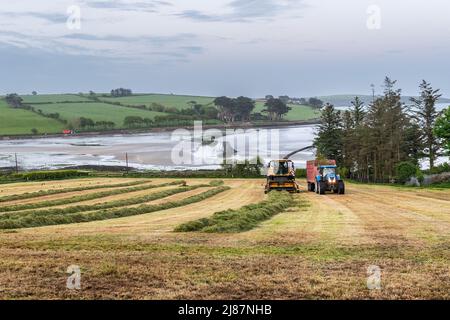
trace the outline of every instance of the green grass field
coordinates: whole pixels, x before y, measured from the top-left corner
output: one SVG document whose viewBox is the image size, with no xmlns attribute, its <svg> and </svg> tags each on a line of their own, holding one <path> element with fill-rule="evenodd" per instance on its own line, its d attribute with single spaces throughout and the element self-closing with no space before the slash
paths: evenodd
<svg viewBox="0 0 450 320">
<path fill-rule="evenodd" d="M 101 102 L 94 102 L 85 97 L 74 94 L 39 94 L 37 95 L 22 95 L 24 103 L 29 104 L 37 110 L 42 110 L 43 114 L 59 113 L 61 118 L 70 122 L 81 117 L 89 118 L 95 121 L 111 121 L 115 123 L 117 128 L 123 128 L 123 122 L 126 116 L 136 116 L 153 119 L 158 115 L 163 116 L 168 114 L 119 106 Z M 27 110 L 12 109 L 7 106 L 4 100 L 0 100 L 0 135 L 7 135 L 30 134 L 32 128 L 36 128 L 39 133 L 59 133 L 67 126 L 53 119 L 50 119 Z M 97 96 L 102 100 L 113 102 L 119 102 L 130 105 L 144 105 L 149 106 L 154 102 L 165 106 L 179 109 L 190 108 L 189 102 L 193 101 L 205 105 L 212 104 L 214 97 L 160 94 L 143 94 L 126 97 L 116 98 Z M 292 109 L 283 119 L 290 121 L 308 120 L 320 117 L 319 112 L 307 106 L 290 105 Z M 261 112 L 264 108 L 263 102 L 258 101 L 254 112 Z"/>
<path fill-rule="evenodd" d="M 155 112 L 146 110 L 142 110 L 112 105 L 104 103 L 98 103 L 95 102 L 91 103 L 57 103 L 51 104 L 35 105 L 36 110 L 41 109 L 45 114 L 54 113 L 59 113 L 61 118 L 70 121 L 82 117 L 90 118 L 95 121 L 111 121 L 115 123 L 117 128 L 123 127 L 123 122 L 126 116 L 138 116 L 144 118 L 148 118 L 152 119 L 156 116 L 161 115 L 167 115 L 164 113 Z"/>
<path fill-rule="evenodd" d="M 47 102 L 49 103 L 66 102 L 70 102 L 89 101 L 89 99 L 85 97 L 80 96 L 73 94 L 44 94 L 42 95 L 25 95 L 21 96 L 23 100 L 24 103 L 43 103 Z"/>
<path fill-rule="evenodd" d="M 100 97 L 101 100 L 109 101 L 114 102 L 120 102 L 125 104 L 134 105 L 144 105 L 149 106 L 153 103 L 157 103 L 163 105 L 167 107 L 173 107 L 179 109 L 183 109 L 191 107 L 187 104 L 191 101 L 194 101 L 200 104 L 206 105 L 211 103 L 216 98 L 212 97 L 193 96 L 181 95 L 175 95 L 153 94 L 149 94 L 147 95 L 136 95 L 128 97 L 108 98 Z"/>
<path fill-rule="evenodd" d="M 40 116 L 30 111 L 19 109 L 14 109 L 9 107 L 4 100 L 0 100 L 0 135 L 31 134 L 31 129 L 36 128 L 39 133 L 58 133 L 63 129 L 63 125 L 58 121 Z"/>
<path fill-rule="evenodd" d="M 213 103 L 214 97 L 191 96 L 183 95 L 174 95 L 152 94 L 147 95 L 137 95 L 129 97 L 113 98 L 107 98 L 101 97 L 100 99 L 105 101 L 118 102 L 131 105 L 144 105 L 149 106 L 153 103 L 157 103 L 169 107 L 174 107 L 178 109 L 189 108 L 189 102 L 192 101 L 205 105 Z M 285 119 L 291 121 L 314 119 L 320 117 L 319 112 L 307 106 L 289 105 L 293 108 L 286 117 L 285 115 Z M 254 112 L 261 112 L 264 108 L 264 104 L 261 102 L 257 102 L 256 107 Z"/>
<path fill-rule="evenodd" d="M 314 109 L 308 106 L 298 105 L 288 105 L 292 108 L 289 112 L 284 118 L 284 119 L 289 121 L 308 120 L 318 118 L 320 117 L 320 111 Z M 265 103 L 260 102 L 257 102 L 256 105 L 254 112 L 260 112 L 265 109 L 264 104 Z"/>
</svg>

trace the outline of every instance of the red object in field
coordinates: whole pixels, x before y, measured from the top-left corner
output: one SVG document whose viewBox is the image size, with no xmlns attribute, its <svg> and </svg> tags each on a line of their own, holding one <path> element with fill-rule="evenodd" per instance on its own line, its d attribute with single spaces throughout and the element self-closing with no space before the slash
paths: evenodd
<svg viewBox="0 0 450 320">
<path fill-rule="evenodd" d="M 322 165 L 336 165 L 336 161 L 334 160 L 320 160 L 322 161 L 316 160 L 309 160 L 311 161 L 307 161 L 307 181 L 310 183 L 315 183 L 316 177 L 318 174 L 318 167 Z"/>
<path fill-rule="evenodd" d="M 72 134 L 72 130 L 63 130 L 63 134 Z"/>
</svg>

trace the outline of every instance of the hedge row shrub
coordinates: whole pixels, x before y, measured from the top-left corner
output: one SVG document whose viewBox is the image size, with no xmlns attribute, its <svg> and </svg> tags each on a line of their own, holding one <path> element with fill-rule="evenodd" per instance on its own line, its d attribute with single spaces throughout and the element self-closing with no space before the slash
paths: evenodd
<svg viewBox="0 0 450 320">
<path fill-rule="evenodd" d="M 22 179 L 28 181 L 53 180 L 64 179 L 78 177 L 84 177 L 89 176 L 89 172 L 85 171 L 73 170 L 55 170 L 51 171 L 36 171 L 23 173 L 13 174 L 12 177 L 16 179 Z"/>
</svg>

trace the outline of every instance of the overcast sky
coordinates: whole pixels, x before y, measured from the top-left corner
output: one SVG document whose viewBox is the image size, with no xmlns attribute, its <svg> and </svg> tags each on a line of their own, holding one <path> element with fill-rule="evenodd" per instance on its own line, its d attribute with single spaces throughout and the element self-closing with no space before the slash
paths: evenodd
<svg viewBox="0 0 450 320">
<path fill-rule="evenodd" d="M 279 95 L 286 94 L 297 97 L 330 94 L 370 94 L 370 84 L 374 83 L 378 92 L 385 74 L 397 80 L 406 95 L 417 94 L 419 81 L 425 79 L 441 90 L 446 97 L 450 96 L 450 2 L 446 0 L 166 0 L 157 1 L 119 0 L 71 0 L 19 0 L 13 1 L 1 0 L 0 15 L 0 95 L 9 92 L 28 93 L 33 90 L 50 93 L 87 91 L 106 92 L 115 87 L 126 87 L 138 92 L 148 92 L 261 97 L 267 94 Z M 77 18 L 77 7 L 80 11 L 80 25 Z"/>
</svg>

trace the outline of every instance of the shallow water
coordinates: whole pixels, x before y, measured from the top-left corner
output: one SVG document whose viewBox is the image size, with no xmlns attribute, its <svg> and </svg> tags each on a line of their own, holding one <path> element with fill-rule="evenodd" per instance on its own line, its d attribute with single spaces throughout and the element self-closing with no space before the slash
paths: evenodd
<svg viewBox="0 0 450 320">
<path fill-rule="evenodd" d="M 214 142 L 209 144 L 202 144 L 201 134 L 185 130 L 180 133 L 164 132 L 129 135 L 117 135 L 90 137 L 67 137 L 15 140 L 0 140 L 0 167 L 11 167 L 15 166 L 14 154 L 17 153 L 19 166 L 24 169 L 39 169 L 62 168 L 70 166 L 90 165 L 101 166 L 125 166 L 127 153 L 130 167 L 141 169 L 176 170 L 197 169 L 218 169 L 223 162 L 224 148 L 228 152 L 226 158 L 231 161 L 249 159 L 255 159 L 258 154 L 266 164 L 271 159 L 281 158 L 289 153 L 304 147 L 312 145 L 316 126 L 311 125 L 268 129 L 240 130 L 228 131 L 226 136 L 222 137 L 220 132 L 203 131 L 204 141 L 210 141 L 211 135 L 215 137 Z M 292 157 L 297 168 L 306 168 L 306 160 L 311 160 L 315 158 L 314 150 L 308 150 Z M 450 160 L 447 156 L 438 159 L 437 164 Z M 422 165 L 424 169 L 428 167 L 427 161 L 423 160 Z M 265 136 L 273 138 L 265 141 Z M 180 157 L 188 161 L 180 162 Z M 181 156 L 179 150 L 183 151 Z"/>
<path fill-rule="evenodd" d="M 65 137 L 0 141 L 0 167 L 9 167 L 15 165 L 14 153 L 17 153 L 19 166 L 26 169 L 37 169 L 58 168 L 79 165 L 97 165 L 120 166 L 126 165 L 125 159 L 127 153 L 130 166 L 141 169 L 169 169 L 173 170 L 218 168 L 223 161 L 224 140 L 230 158 L 237 160 L 253 159 L 259 154 L 264 161 L 274 158 L 281 157 L 292 151 L 312 144 L 314 125 L 270 129 L 260 129 L 243 132 L 239 130 L 228 132 L 226 137 L 220 137 L 218 133 L 205 132 L 204 139 L 209 141 L 212 135 L 216 141 L 207 145 L 202 144 L 200 135 L 196 135 L 191 131 L 180 134 L 175 134 L 171 132 L 164 132 L 129 135 L 118 135 L 90 137 Z M 299 167 L 305 167 L 306 160 L 314 158 L 313 151 L 298 154 L 293 158 Z M 177 148 L 184 149 L 184 155 L 191 160 L 181 163 L 175 159 L 172 153 Z M 278 143 L 270 141 L 269 145 L 257 142 L 263 135 L 274 136 Z M 237 153 L 231 152 L 237 149 Z"/>
</svg>

